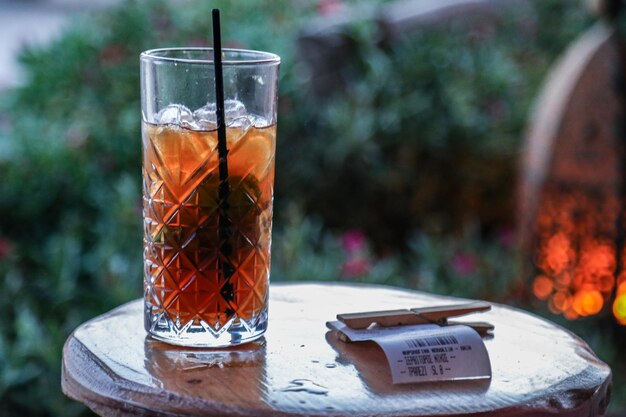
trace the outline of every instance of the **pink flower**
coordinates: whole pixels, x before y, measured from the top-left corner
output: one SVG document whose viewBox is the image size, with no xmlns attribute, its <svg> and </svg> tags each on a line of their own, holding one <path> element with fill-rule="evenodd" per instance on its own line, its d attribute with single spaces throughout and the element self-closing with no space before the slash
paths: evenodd
<svg viewBox="0 0 626 417">
<path fill-rule="evenodd" d="M 458 253 L 453 257 L 452 262 L 452 268 L 454 272 L 460 275 L 466 276 L 475 273 L 477 270 L 478 264 L 478 260 L 473 254 L 469 253 Z"/>
<path fill-rule="evenodd" d="M 362 251 L 366 245 L 366 237 L 362 230 L 356 229 L 352 229 L 345 232 L 341 238 L 342 246 L 347 253 L 352 254 Z"/>
<path fill-rule="evenodd" d="M 344 277 L 351 278 L 362 276 L 368 273 L 371 268 L 371 263 L 368 259 L 361 257 L 356 257 L 351 259 L 346 260 L 342 265 L 341 269 L 341 273 Z"/>
<path fill-rule="evenodd" d="M 2 237 L 0 237 L 0 259 L 6 258 L 7 257 L 12 253 L 13 247 L 10 241 Z"/>
<path fill-rule="evenodd" d="M 317 10 L 319 14 L 327 16 L 332 15 L 338 13 L 341 8 L 341 0 L 320 0 L 317 7 Z"/>
</svg>

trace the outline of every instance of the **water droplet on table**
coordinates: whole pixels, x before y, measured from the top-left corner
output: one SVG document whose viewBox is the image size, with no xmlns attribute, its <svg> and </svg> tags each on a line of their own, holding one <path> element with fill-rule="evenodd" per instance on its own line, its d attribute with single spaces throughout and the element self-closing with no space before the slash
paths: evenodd
<svg viewBox="0 0 626 417">
<path fill-rule="evenodd" d="M 296 379 L 291 381 L 290 380 L 290 385 L 279 390 L 285 392 L 305 392 L 311 394 L 320 395 L 324 395 L 328 393 L 328 389 L 314 382 L 307 379 Z"/>
</svg>

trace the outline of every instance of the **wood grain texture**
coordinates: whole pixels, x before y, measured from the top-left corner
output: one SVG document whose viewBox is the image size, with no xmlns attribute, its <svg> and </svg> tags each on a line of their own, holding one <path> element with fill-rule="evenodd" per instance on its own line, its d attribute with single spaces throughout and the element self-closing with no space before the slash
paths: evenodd
<svg viewBox="0 0 626 417">
<path fill-rule="evenodd" d="M 325 322 L 334 319 L 337 313 L 417 307 L 467 301 L 388 287 L 330 284 L 273 284 L 270 291 L 270 326 L 263 341 L 231 349 L 209 350 L 174 347 L 153 340 L 143 331 L 142 302 L 137 300 L 81 325 L 68 339 L 64 348 L 62 386 L 68 396 L 84 403 L 102 416 L 420 416 L 541 416 L 545 415 L 584 416 L 603 415 L 607 403 L 611 377 L 610 369 L 596 357 L 585 342 L 560 327 L 522 311 L 495 304 L 491 311 L 467 318 L 489 321 L 496 326 L 495 336 L 485 340 L 493 368 L 493 380 L 480 382 L 454 382 L 393 385 L 382 350 L 372 343 L 344 343 L 325 328 Z"/>
</svg>

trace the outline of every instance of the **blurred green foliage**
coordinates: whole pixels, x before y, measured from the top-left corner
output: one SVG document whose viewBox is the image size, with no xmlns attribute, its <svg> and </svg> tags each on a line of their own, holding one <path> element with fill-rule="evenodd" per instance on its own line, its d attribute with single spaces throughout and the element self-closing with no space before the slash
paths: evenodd
<svg viewBox="0 0 626 417">
<path fill-rule="evenodd" d="M 565 2 L 532 2 L 523 2 L 496 19 L 456 21 L 447 26 L 411 31 L 383 49 L 376 44 L 376 25 L 367 20 L 345 29 L 343 34 L 356 46 L 344 75 L 345 91 L 318 99 L 313 92 L 303 99 L 295 96 L 293 106 L 308 112 L 294 120 L 307 122 L 288 155 L 306 155 L 288 177 L 290 191 L 302 187 L 307 190 L 303 204 L 307 212 L 317 212 L 332 228 L 361 227 L 375 240 L 378 251 L 402 247 L 416 227 L 433 233 L 457 231 L 478 218 L 484 231 L 491 232 L 513 223 L 515 181 L 520 144 L 532 101 L 549 66 L 571 39 L 589 23 L 582 7 Z M 560 22 L 558 26 L 550 25 L 551 18 Z"/>
<path fill-rule="evenodd" d="M 373 15 L 341 28 L 354 47 L 345 68 L 342 91 L 322 97 L 312 91 L 295 44 L 300 29 L 325 10 L 318 3 L 275 0 L 261 2 L 128 0 L 120 7 L 80 21 L 50 46 L 26 49 L 21 56 L 28 82 L 0 98 L 0 300 L 0 415 L 69 416 L 89 414 L 82 406 L 66 399 L 60 392 L 60 360 L 63 341 L 78 324 L 123 302 L 141 296 L 141 192 L 138 54 L 153 47 L 210 45 L 210 8 L 221 8 L 224 45 L 274 51 L 282 57 L 280 92 L 275 230 L 272 275 L 274 280 L 353 280 L 398 285 L 454 295 L 515 302 L 524 297 L 524 286 L 518 279 L 512 233 L 516 161 L 531 102 L 552 61 L 591 21 L 580 4 L 564 0 L 533 0 L 491 22 L 457 20 L 449 25 L 414 31 L 387 45 L 377 45 Z"/>
</svg>

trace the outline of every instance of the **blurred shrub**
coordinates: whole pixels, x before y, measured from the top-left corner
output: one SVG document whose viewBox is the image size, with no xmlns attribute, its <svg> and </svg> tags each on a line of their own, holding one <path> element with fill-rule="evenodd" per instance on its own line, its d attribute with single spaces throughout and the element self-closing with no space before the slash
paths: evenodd
<svg viewBox="0 0 626 417">
<path fill-rule="evenodd" d="M 476 228 L 470 228 L 461 236 L 441 238 L 418 232 L 410 238 L 406 252 L 381 257 L 374 252 L 375 241 L 362 229 L 347 229 L 340 233 L 329 232 L 318 219 L 305 216 L 292 206 L 282 220 L 282 228 L 278 230 L 273 245 L 272 280 L 304 280 L 361 282 L 417 288 L 428 292 L 504 302 L 519 302 L 524 290 L 515 279 L 517 262 L 513 230 L 502 230 L 495 239 L 485 241 Z"/>
<path fill-rule="evenodd" d="M 296 64 L 295 40 L 300 26 L 319 12 L 316 3 L 272 0 L 260 2 L 128 0 L 119 8 L 80 22 L 49 47 L 27 49 L 21 56 L 29 82 L 0 98 L 0 310 L 0 415 L 69 416 L 86 413 L 83 407 L 64 398 L 59 389 L 62 343 L 77 324 L 141 294 L 141 216 L 138 52 L 154 47 L 210 44 L 210 8 L 221 7 L 225 45 L 275 51 L 282 56 L 275 249 L 273 276 L 278 279 L 343 279 L 411 286 L 434 291 L 486 298 L 506 298 L 513 259 L 509 247 L 483 241 L 484 230 L 504 231 L 510 222 L 515 161 L 529 104 L 550 62 L 588 22 L 580 7 L 565 0 L 536 0 L 532 7 L 487 27 L 464 25 L 462 21 L 438 30 L 418 31 L 385 49 L 374 45 L 371 20 L 365 19 L 342 30 L 354 40 L 355 52 L 344 94 L 318 99 L 308 89 Z M 479 225 L 468 231 L 467 223 Z"/>
<path fill-rule="evenodd" d="M 305 109 L 309 113 L 294 120 L 307 122 L 296 137 L 296 144 L 286 135 L 287 146 L 295 147 L 287 156 L 300 155 L 293 173 L 278 180 L 289 181 L 289 196 L 303 196 L 305 211 L 319 214 L 327 225 L 339 228 L 362 227 L 375 240 L 378 251 L 401 249 L 416 227 L 434 233 L 460 232 L 467 222 L 479 221 L 482 232 L 494 232 L 513 223 L 517 159 L 530 105 L 550 64 L 588 20 L 583 9 L 566 2 L 522 2 L 491 21 L 457 19 L 447 25 L 414 30 L 385 48 L 375 45 L 376 25 L 367 20 L 343 28 L 343 35 L 356 45 L 343 74 L 345 85 L 341 94 L 326 93 L 322 98 L 312 92 L 290 107 Z M 297 191 L 299 187 L 308 191 L 303 195 Z"/>
</svg>

